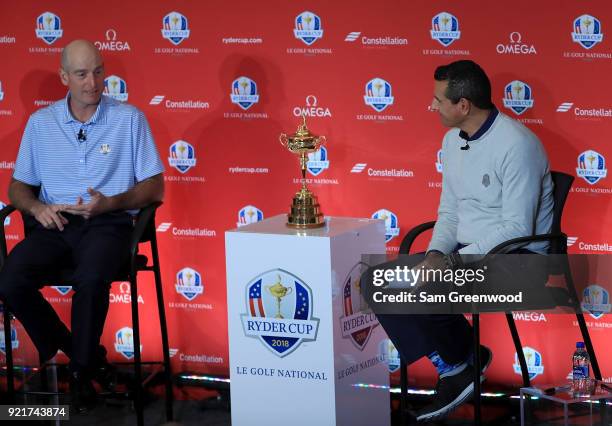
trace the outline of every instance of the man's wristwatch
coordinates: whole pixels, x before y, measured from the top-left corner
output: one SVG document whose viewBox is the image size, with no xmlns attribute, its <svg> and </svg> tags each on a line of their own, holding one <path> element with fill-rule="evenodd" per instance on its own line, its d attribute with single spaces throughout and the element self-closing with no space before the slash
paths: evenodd
<svg viewBox="0 0 612 426">
<path fill-rule="evenodd" d="M 444 256 L 444 259 L 448 268 L 454 270 L 461 268 L 465 265 L 464 264 L 459 253 L 458 252 L 454 252 Z"/>
</svg>

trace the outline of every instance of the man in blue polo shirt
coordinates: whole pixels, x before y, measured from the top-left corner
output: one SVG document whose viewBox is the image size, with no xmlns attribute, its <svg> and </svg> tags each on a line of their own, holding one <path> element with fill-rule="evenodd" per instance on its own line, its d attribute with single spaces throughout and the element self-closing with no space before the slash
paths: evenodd
<svg viewBox="0 0 612 426">
<path fill-rule="evenodd" d="M 70 357 L 71 385 L 73 403 L 79 411 L 85 411 L 95 396 L 91 382 L 92 377 L 104 382 L 105 350 L 99 344 L 109 304 L 110 283 L 129 254 L 129 242 L 134 214 L 138 209 L 163 198 L 163 168 L 149 126 L 143 113 L 134 107 L 103 96 L 104 82 L 104 64 L 98 49 L 89 41 L 77 40 L 68 44 L 62 52 L 60 74 L 61 82 L 69 88 L 66 98 L 32 114 L 25 128 L 9 190 L 9 197 L 12 204 L 26 215 L 27 237 L 12 250 L 0 272 L 0 298 L 21 322 L 36 346 L 42 360 L 49 360 L 60 349 Z M 71 326 L 70 332 L 38 290 L 49 273 L 67 262 L 74 266 Z"/>
</svg>

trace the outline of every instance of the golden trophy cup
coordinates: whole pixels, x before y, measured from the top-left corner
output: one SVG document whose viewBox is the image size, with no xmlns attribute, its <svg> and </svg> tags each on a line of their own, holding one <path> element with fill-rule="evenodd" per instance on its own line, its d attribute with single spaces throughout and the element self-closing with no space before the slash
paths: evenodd
<svg viewBox="0 0 612 426">
<path fill-rule="evenodd" d="M 277 313 L 274 318 L 282 319 L 284 318 L 281 314 L 280 305 L 281 307 L 281 299 L 288 295 L 292 293 L 293 288 L 289 287 L 282 286 L 280 275 L 277 282 L 273 285 L 263 286 L 269 294 L 276 298 L 277 306 Z"/>
<path fill-rule="evenodd" d="M 316 152 L 326 141 L 326 137 L 313 135 L 306 126 L 306 120 L 305 115 L 302 115 L 303 120 L 296 133 L 292 135 L 281 134 L 279 138 L 281 144 L 291 152 L 300 156 L 300 161 L 302 180 L 302 187 L 294 196 L 288 217 L 287 226 L 298 228 L 314 228 L 324 226 L 325 222 L 315 195 L 306 187 L 306 174 L 308 158 L 308 154 Z"/>
</svg>

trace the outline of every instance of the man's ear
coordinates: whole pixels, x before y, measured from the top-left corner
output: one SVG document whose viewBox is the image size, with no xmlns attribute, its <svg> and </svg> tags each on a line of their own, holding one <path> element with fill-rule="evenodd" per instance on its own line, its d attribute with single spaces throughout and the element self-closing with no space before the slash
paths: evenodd
<svg viewBox="0 0 612 426">
<path fill-rule="evenodd" d="M 62 68 L 59 69 L 59 74 L 62 84 L 65 84 L 63 85 L 68 86 L 68 73 Z"/>
<path fill-rule="evenodd" d="M 467 116 L 470 112 L 471 108 L 471 102 L 468 100 L 464 98 L 461 98 L 459 101 L 460 109 L 463 114 Z"/>
</svg>

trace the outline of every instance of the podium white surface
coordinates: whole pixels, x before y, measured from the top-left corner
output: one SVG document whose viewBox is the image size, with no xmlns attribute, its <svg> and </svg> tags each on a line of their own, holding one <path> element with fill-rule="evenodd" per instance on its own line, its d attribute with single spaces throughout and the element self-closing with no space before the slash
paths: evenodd
<svg viewBox="0 0 612 426">
<path fill-rule="evenodd" d="M 226 232 L 227 293 L 231 390 L 231 413 L 233 426 L 274 425 L 369 425 L 390 425 L 389 374 L 380 342 L 387 337 L 375 317 L 367 308 L 361 298 L 358 278 L 362 270 L 361 254 L 385 254 L 385 228 L 382 220 L 327 217 L 325 227 L 308 230 L 298 230 L 287 227 L 285 214 Z"/>
</svg>

